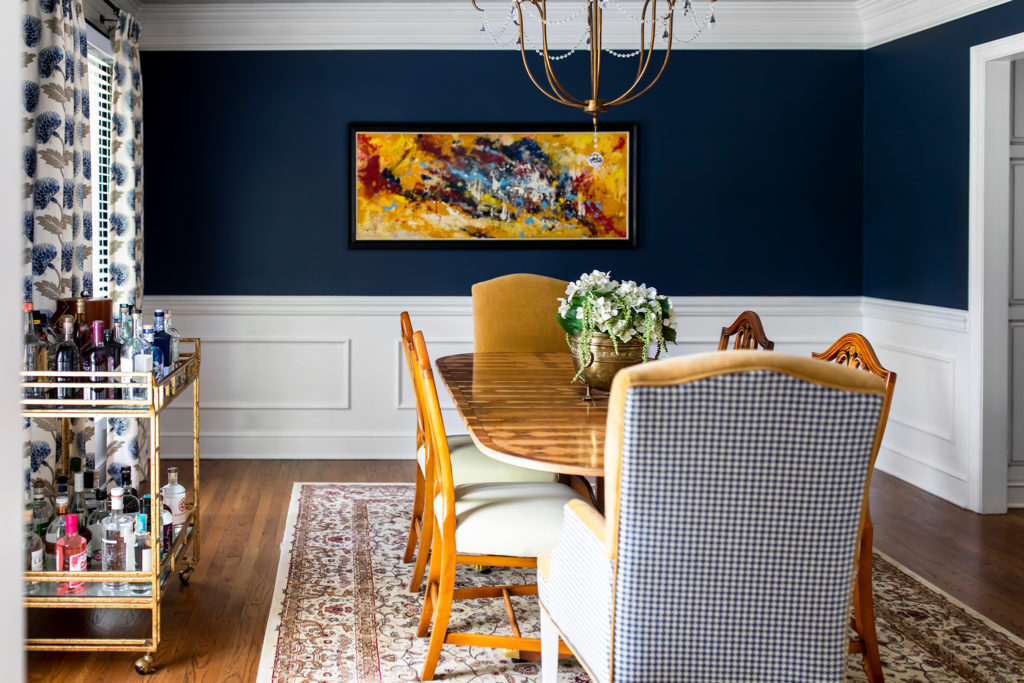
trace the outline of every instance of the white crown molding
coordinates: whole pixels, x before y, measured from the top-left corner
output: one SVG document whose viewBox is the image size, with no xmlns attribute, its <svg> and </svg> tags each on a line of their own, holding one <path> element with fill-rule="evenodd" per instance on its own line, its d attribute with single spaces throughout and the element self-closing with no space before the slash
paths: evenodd
<svg viewBox="0 0 1024 683">
<path fill-rule="evenodd" d="M 863 36 L 863 47 L 867 49 L 1005 3 L 1011 0 L 857 0 L 856 5 L 862 26 Z"/>
<path fill-rule="evenodd" d="M 143 27 L 142 48 L 148 50 L 359 50 L 414 49 L 488 50 L 499 49 L 480 29 L 480 17 L 467 0 L 443 0 L 436 2 L 246 2 L 147 4 L 138 0 L 119 0 L 126 10 L 138 14 Z M 676 43 L 672 49 L 860 49 L 873 46 L 1010 1 L 1007 0 L 742 0 L 724 0 L 716 5 L 718 24 L 691 44 Z M 605 45 L 614 49 L 632 49 L 637 27 L 612 10 L 606 10 Z M 549 43 L 553 49 L 570 49 L 578 40 L 583 25 L 578 21 L 569 26 L 553 28 Z M 489 21 L 500 26 L 501 14 L 499 9 L 489 11 Z"/>
</svg>

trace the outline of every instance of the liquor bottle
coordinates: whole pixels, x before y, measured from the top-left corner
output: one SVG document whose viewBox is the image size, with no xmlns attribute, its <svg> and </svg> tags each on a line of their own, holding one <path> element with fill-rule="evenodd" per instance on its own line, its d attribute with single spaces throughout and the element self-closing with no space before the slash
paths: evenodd
<svg viewBox="0 0 1024 683">
<path fill-rule="evenodd" d="M 57 569 L 56 553 L 57 541 L 66 534 L 66 517 L 67 513 L 68 499 L 66 495 L 62 495 L 57 498 L 57 506 L 56 516 L 48 526 L 45 534 L 44 557 L 44 566 L 46 570 L 52 571 Z"/>
<path fill-rule="evenodd" d="M 91 514 L 96 508 L 96 500 L 94 483 L 96 471 L 85 471 L 83 474 L 85 490 L 84 492 L 85 498 L 85 503 L 87 514 Z"/>
<path fill-rule="evenodd" d="M 32 513 L 33 527 L 36 534 L 41 536 L 45 535 L 47 529 L 54 516 L 54 508 L 46 496 L 44 486 L 40 481 L 33 484 L 32 493 L 32 502 L 31 509 Z"/>
<path fill-rule="evenodd" d="M 109 365 L 113 371 L 120 371 L 121 345 L 117 340 L 118 331 L 115 325 L 115 329 L 104 329 L 104 345 L 107 349 L 108 361 Z M 109 398 L 119 400 L 123 398 L 121 389 L 115 388 L 109 390 Z M 107 378 L 112 382 L 120 382 L 120 378 Z"/>
<path fill-rule="evenodd" d="M 153 343 L 162 353 L 164 361 L 165 370 L 164 375 L 168 374 L 173 367 L 171 348 L 171 336 L 166 330 L 165 314 L 163 310 L 159 309 L 154 311 L 154 322 Z"/>
<path fill-rule="evenodd" d="M 79 533 L 85 538 L 87 542 L 91 541 L 92 535 L 87 526 L 87 521 L 88 517 L 86 505 L 84 478 L 84 472 L 76 472 L 74 476 L 75 480 L 74 492 L 70 501 L 68 510 L 69 514 L 73 514 L 77 517 Z"/>
<path fill-rule="evenodd" d="M 173 537 L 176 538 L 183 526 L 187 517 L 186 502 L 186 490 L 178 481 L 178 467 L 169 467 L 167 471 L 168 483 L 161 490 L 165 506 L 170 510 L 173 518 Z"/>
<path fill-rule="evenodd" d="M 122 506 L 125 513 L 133 515 L 142 512 L 137 490 L 132 485 L 132 473 L 131 466 L 122 466 L 120 471 L 122 494 Z"/>
<path fill-rule="evenodd" d="M 44 560 L 44 544 L 34 529 L 32 510 L 24 510 L 25 531 L 24 535 L 23 550 L 25 557 L 25 571 L 42 571 Z M 26 593 L 32 594 L 38 592 L 40 585 L 39 581 L 27 582 L 25 587 Z"/>
<path fill-rule="evenodd" d="M 102 521 L 102 571 L 135 571 L 134 554 L 134 518 L 122 512 L 123 490 L 120 486 L 110 490 L 110 515 Z M 112 591 L 122 591 L 128 586 L 125 581 L 108 581 L 103 583 L 105 589 Z"/>
<path fill-rule="evenodd" d="M 79 371 L 81 366 L 79 348 L 75 340 L 74 319 L 69 315 L 65 317 L 63 324 L 64 338 L 57 348 L 56 353 L 56 368 L 57 372 Z M 68 400 L 81 398 L 81 390 L 76 388 L 58 388 L 56 392 L 57 400 Z M 57 381 L 67 383 L 80 381 L 80 378 L 57 378 Z"/>
<path fill-rule="evenodd" d="M 151 345 L 142 339 L 141 333 L 140 314 L 132 313 L 132 337 L 122 345 L 121 358 L 121 372 L 153 372 L 153 349 Z M 133 388 L 131 392 L 131 399 L 148 399 L 145 388 Z M 133 378 L 131 383 L 141 383 L 145 381 L 140 378 Z"/>
<path fill-rule="evenodd" d="M 96 509 L 91 512 L 87 521 L 87 525 L 92 537 L 89 550 L 89 569 L 99 570 L 102 565 L 102 522 L 109 514 L 106 491 L 104 487 L 97 487 L 96 492 Z"/>
<path fill-rule="evenodd" d="M 120 304 L 120 329 L 117 338 L 118 345 L 122 345 L 128 341 L 132 335 L 132 320 L 129 311 L 129 305 L 125 304 Z"/>
<path fill-rule="evenodd" d="M 49 370 L 49 347 L 44 339 L 37 333 L 33 318 L 33 304 L 26 302 L 23 307 L 24 313 L 24 354 L 22 370 L 27 371 L 40 371 L 45 372 Z M 45 388 L 39 387 L 26 387 L 23 393 L 24 397 L 38 399 L 46 398 L 47 392 Z M 46 379 L 38 376 L 28 376 L 21 380 L 25 382 L 42 382 Z"/>
<path fill-rule="evenodd" d="M 156 343 L 155 335 L 153 326 L 147 325 L 143 325 L 142 339 L 149 344 L 152 350 L 152 362 L 154 378 L 158 381 L 164 377 L 169 371 L 164 361 L 165 356 L 160 348 Z"/>
<path fill-rule="evenodd" d="M 85 572 L 87 568 L 87 543 L 84 537 L 77 533 L 77 517 L 69 513 L 66 517 L 66 525 L 67 533 L 56 542 L 56 564 L 60 571 L 71 572 Z M 85 593 L 86 588 L 86 582 L 73 580 L 66 582 L 56 582 L 56 592 L 60 595 Z"/>
<path fill-rule="evenodd" d="M 104 327 L 103 321 L 97 320 L 92 323 L 91 340 L 82 350 L 81 366 L 83 371 L 111 372 L 116 371 L 120 361 L 110 356 L 110 350 L 103 341 Z M 83 393 L 83 397 L 88 400 L 105 400 L 110 398 L 110 391 L 106 386 L 113 378 L 98 376 L 91 376 L 88 381 L 102 386 L 95 388 L 86 388 Z"/>
<path fill-rule="evenodd" d="M 161 555 L 169 551 L 173 540 L 173 516 L 171 511 L 165 503 L 161 507 L 160 513 L 161 535 Z"/>
<path fill-rule="evenodd" d="M 164 311 L 165 317 L 165 326 L 164 331 L 170 336 L 170 356 L 172 369 L 176 366 L 180 359 L 179 350 L 180 335 L 177 329 L 173 326 L 172 319 L 172 312 L 169 308 Z"/>
<path fill-rule="evenodd" d="M 79 298 L 75 300 L 76 306 L 76 310 L 75 323 L 76 327 L 75 340 L 80 350 L 91 340 L 91 331 L 88 323 L 86 319 L 86 310 L 85 299 Z"/>
<path fill-rule="evenodd" d="M 135 525 L 136 529 L 134 551 L 136 571 L 152 572 L 152 548 L 147 521 L 147 515 L 139 512 L 136 516 Z M 135 593 L 146 593 L 150 588 L 151 582 L 131 583 L 131 590 Z"/>
</svg>

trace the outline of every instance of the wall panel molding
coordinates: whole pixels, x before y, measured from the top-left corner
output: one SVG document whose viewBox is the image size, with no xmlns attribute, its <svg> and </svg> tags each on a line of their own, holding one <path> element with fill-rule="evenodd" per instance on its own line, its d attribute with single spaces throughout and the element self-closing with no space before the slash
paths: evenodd
<svg viewBox="0 0 1024 683">
<path fill-rule="evenodd" d="M 145 299 L 145 309 L 172 308 L 176 327 L 186 336 L 197 336 L 206 341 L 202 379 L 201 451 L 204 458 L 312 458 L 317 459 L 410 458 L 415 417 L 411 386 L 400 342 L 399 312 L 409 311 L 415 329 L 423 330 L 432 358 L 472 350 L 472 306 L 470 297 L 150 296 Z M 883 364 L 898 372 L 895 398 L 878 468 L 964 506 L 968 482 L 965 411 L 967 340 L 965 311 L 859 297 L 672 297 L 680 320 L 679 345 L 670 346 L 670 356 L 715 350 L 720 330 L 745 309 L 757 310 L 777 351 L 805 355 L 825 349 L 846 331 L 862 331 L 873 342 Z M 344 383 L 330 401 L 321 396 L 304 404 L 309 378 L 287 366 L 265 368 L 252 355 L 261 343 L 290 347 L 301 356 L 343 345 L 347 355 L 336 377 Z M 165 452 L 177 456 L 190 452 L 190 411 L 169 409 L 164 420 Z M 275 388 L 273 394 L 255 399 L 230 379 L 263 372 Z M 440 393 L 448 433 L 464 433 L 463 425 L 443 389 Z"/>
<path fill-rule="evenodd" d="M 139 14 L 145 30 L 140 38 L 144 50 L 355 50 L 408 49 L 485 50 L 500 49 L 480 30 L 481 18 L 464 0 L 444 0 L 437 2 L 265 2 L 143 4 Z M 1008 1 L 1000 0 L 734 0 L 717 4 L 718 25 L 690 44 L 677 41 L 672 49 L 859 49 L 878 45 Z M 635 37 L 635 25 L 610 9 L 605 28 L 605 45 L 619 49 L 631 48 Z M 564 27 L 554 26 L 548 40 L 554 49 L 568 49 L 578 42 L 581 26 L 578 22 Z M 485 3 L 497 20 L 501 3 Z M 629 0 L 621 0 L 626 7 L 637 5 Z"/>
</svg>

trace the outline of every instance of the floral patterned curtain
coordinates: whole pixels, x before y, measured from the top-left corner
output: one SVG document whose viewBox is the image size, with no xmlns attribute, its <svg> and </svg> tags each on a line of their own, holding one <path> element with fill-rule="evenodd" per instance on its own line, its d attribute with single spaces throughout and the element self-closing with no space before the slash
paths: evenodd
<svg viewBox="0 0 1024 683">
<path fill-rule="evenodd" d="M 113 55 L 111 169 L 109 229 L 110 278 L 109 291 L 115 307 L 122 303 L 132 304 L 141 311 L 143 296 L 143 151 L 142 86 L 139 47 L 140 25 L 130 14 L 120 11 L 117 24 L 110 36 Z M 121 465 L 132 465 L 134 483 L 148 475 L 148 422 L 127 418 L 113 418 L 107 421 L 106 470 L 114 478 Z"/>
<path fill-rule="evenodd" d="M 92 296 L 92 247 L 90 119 L 86 28 L 81 0 L 22 0 L 22 103 L 24 110 L 23 145 L 21 156 L 24 179 L 24 204 L 23 223 L 18 229 L 24 233 L 24 298 L 39 310 L 52 315 L 58 298 Z M 41 468 L 52 469 L 62 446 L 58 421 L 37 420 L 34 426 L 26 419 L 26 480 Z M 74 426 L 75 437 L 84 456 L 84 446 L 91 437 L 92 428 L 84 422 Z"/>
<path fill-rule="evenodd" d="M 133 304 L 138 309 L 142 308 L 143 273 L 142 267 L 143 245 L 143 148 L 142 91 L 139 50 L 140 25 L 132 16 L 122 11 L 111 37 L 113 56 L 113 126 L 110 206 L 110 242 L 111 274 L 110 291 L 115 307 L 121 303 Z"/>
</svg>

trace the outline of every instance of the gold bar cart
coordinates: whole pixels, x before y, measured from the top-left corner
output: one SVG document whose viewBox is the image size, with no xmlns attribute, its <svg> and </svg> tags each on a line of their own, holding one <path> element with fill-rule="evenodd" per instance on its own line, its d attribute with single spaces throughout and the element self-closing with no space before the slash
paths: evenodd
<svg viewBox="0 0 1024 683">
<path fill-rule="evenodd" d="M 182 337 L 180 343 L 179 362 L 169 375 L 157 381 L 150 372 L 21 372 L 23 388 L 71 388 L 110 389 L 109 395 L 116 395 L 115 390 L 124 390 L 130 398 L 93 400 L 89 399 L 62 400 L 49 398 L 21 398 L 22 417 L 60 419 L 62 435 L 61 471 L 66 475 L 69 468 L 70 420 L 74 418 L 129 417 L 148 421 L 150 494 L 149 527 L 152 558 L 151 571 L 117 572 L 89 571 L 85 572 L 29 571 L 24 573 L 25 582 L 39 582 L 38 592 L 24 597 L 25 608 L 77 608 L 149 610 L 152 616 L 151 636 L 147 638 L 26 638 L 26 650 L 106 651 L 143 652 L 142 656 L 134 662 L 138 674 L 152 673 L 161 634 L 160 606 L 169 579 L 176 571 L 181 584 L 187 584 L 199 560 L 200 544 L 199 411 L 200 339 Z M 161 558 L 161 526 L 159 522 L 163 502 L 160 490 L 160 413 L 191 385 L 193 389 L 192 424 L 193 468 L 193 501 L 188 505 L 186 521 L 166 554 Z M 86 582 L 86 591 L 76 595 L 57 595 L 57 582 L 72 580 Z M 131 584 L 149 584 L 146 589 L 123 591 L 113 594 L 103 589 L 102 582 L 115 580 Z"/>
</svg>

